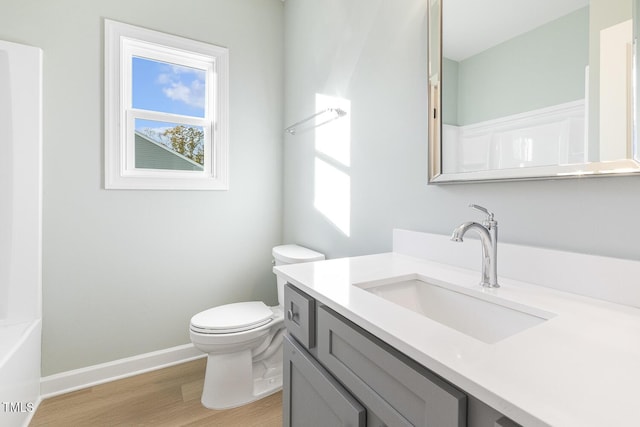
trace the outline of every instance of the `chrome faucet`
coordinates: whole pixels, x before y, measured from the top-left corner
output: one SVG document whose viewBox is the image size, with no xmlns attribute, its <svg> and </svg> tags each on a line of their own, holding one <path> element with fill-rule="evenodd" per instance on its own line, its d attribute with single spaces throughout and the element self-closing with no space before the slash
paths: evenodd
<svg viewBox="0 0 640 427">
<path fill-rule="evenodd" d="M 476 222 L 465 222 L 458 226 L 452 233 L 451 240 L 457 242 L 462 242 L 464 234 L 469 230 L 473 230 L 477 232 L 480 238 L 482 246 L 482 278 L 480 283 L 481 287 L 498 288 L 497 277 L 497 236 L 498 230 L 497 223 L 494 219 L 494 214 L 490 212 L 485 208 L 471 203 L 469 207 L 479 210 L 487 215 L 487 219 L 480 224 Z"/>
</svg>

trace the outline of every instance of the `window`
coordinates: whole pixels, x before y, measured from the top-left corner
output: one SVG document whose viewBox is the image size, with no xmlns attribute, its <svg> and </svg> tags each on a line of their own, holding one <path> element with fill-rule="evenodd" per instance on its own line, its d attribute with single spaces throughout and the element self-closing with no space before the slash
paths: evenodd
<svg viewBox="0 0 640 427">
<path fill-rule="evenodd" d="M 112 21 L 105 19 L 105 189 L 170 189 L 228 190 L 228 49 L 220 47 Z"/>
</svg>

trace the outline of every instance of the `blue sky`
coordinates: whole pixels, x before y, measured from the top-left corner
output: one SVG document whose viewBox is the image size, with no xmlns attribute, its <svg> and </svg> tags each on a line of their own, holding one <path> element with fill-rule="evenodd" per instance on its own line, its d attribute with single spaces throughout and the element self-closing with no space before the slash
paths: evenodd
<svg viewBox="0 0 640 427">
<path fill-rule="evenodd" d="M 185 67 L 138 57 L 133 57 L 132 66 L 132 81 L 133 85 L 132 102 L 134 108 L 199 117 L 204 117 L 205 81 L 205 70 Z M 174 127 L 176 123 L 165 123 L 142 120 L 136 120 L 136 129 Z"/>
</svg>

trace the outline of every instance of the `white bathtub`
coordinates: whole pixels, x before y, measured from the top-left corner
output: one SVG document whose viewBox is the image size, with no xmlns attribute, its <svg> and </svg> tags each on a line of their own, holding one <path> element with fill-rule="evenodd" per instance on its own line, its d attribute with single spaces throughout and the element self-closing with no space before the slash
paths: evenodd
<svg viewBox="0 0 640 427">
<path fill-rule="evenodd" d="M 16 427 L 27 424 L 40 399 L 41 321 L 41 261 L 42 243 L 41 222 L 42 84 L 42 54 L 40 49 L 8 42 L 0 41 L 0 426 Z"/>
<path fill-rule="evenodd" d="M 6 324 L 0 324 L 0 426 L 26 426 L 31 418 L 40 400 L 41 323 L 41 319 L 33 320 L 35 321 Z"/>
</svg>

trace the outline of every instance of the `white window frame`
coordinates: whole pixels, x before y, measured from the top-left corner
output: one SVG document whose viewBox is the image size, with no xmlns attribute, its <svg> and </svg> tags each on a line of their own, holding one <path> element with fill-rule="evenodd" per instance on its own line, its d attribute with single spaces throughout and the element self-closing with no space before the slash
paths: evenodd
<svg viewBox="0 0 640 427">
<path fill-rule="evenodd" d="M 228 49 L 221 47 L 105 19 L 105 189 L 229 190 L 228 168 Z M 136 109 L 132 108 L 132 60 L 134 56 L 205 70 L 207 92 L 205 99 L 205 113 L 203 118 Z M 135 168 L 135 133 L 134 124 L 136 118 L 170 122 L 198 126 L 204 128 L 204 160 L 203 171 L 190 171 Z"/>
</svg>

